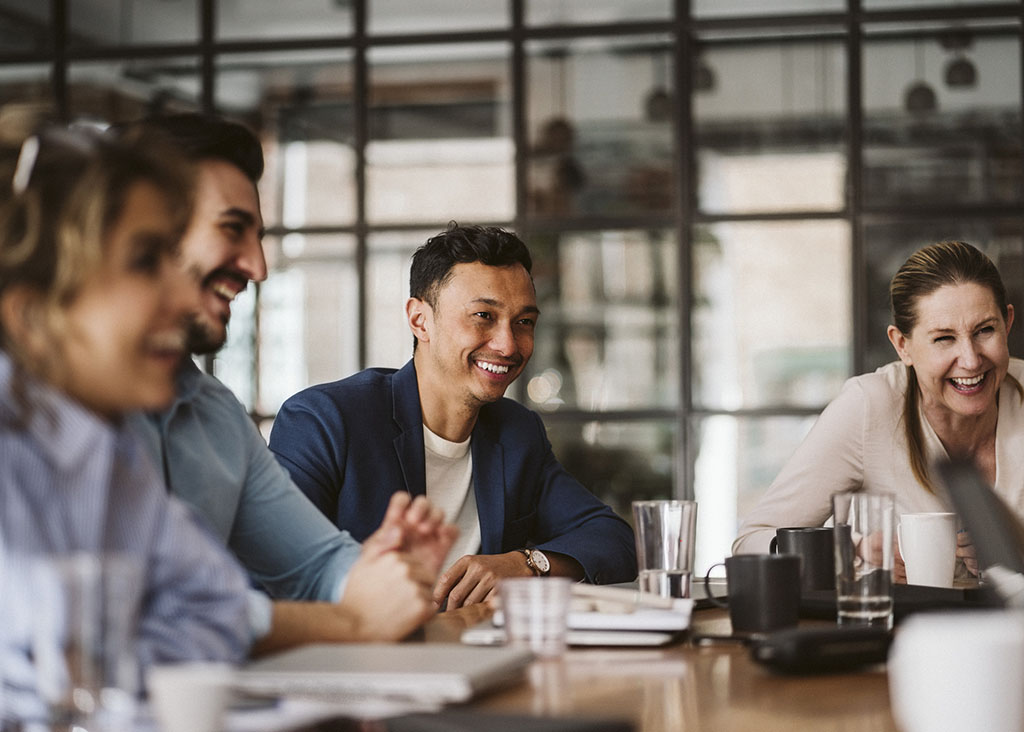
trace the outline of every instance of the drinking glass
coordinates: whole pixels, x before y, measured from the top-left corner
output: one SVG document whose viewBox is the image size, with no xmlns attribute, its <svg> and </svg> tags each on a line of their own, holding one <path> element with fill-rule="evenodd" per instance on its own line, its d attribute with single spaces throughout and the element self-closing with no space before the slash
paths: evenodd
<svg viewBox="0 0 1024 732">
<path fill-rule="evenodd" d="M 832 494 L 832 505 L 835 525 L 834 538 L 838 625 L 882 626 L 891 629 L 893 621 L 893 596 L 892 573 L 894 564 L 895 508 L 894 495 L 887 493 L 850 492 Z"/>
<path fill-rule="evenodd" d="M 677 500 L 633 501 L 632 506 L 634 520 L 640 591 L 668 597 L 689 598 L 693 567 L 697 503 L 693 501 Z"/>
<path fill-rule="evenodd" d="M 528 648 L 542 658 L 557 657 L 565 651 L 567 644 L 569 612 L 572 582 L 566 577 L 515 577 L 503 579 L 499 585 L 501 604 L 509 645 Z"/>
<path fill-rule="evenodd" d="M 48 709 L 51 727 L 84 730 L 115 724 L 118 719 L 129 719 L 133 713 L 138 683 L 138 672 L 135 659 L 135 640 L 143 582 L 142 564 L 138 559 L 122 555 L 68 554 L 32 558 L 30 584 L 37 602 L 32 617 L 32 648 L 38 693 Z"/>
</svg>

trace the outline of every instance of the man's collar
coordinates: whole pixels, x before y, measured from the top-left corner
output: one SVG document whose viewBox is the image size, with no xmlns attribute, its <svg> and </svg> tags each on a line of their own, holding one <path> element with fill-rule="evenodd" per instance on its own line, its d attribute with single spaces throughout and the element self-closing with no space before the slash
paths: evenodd
<svg viewBox="0 0 1024 732">
<path fill-rule="evenodd" d="M 183 359 L 175 376 L 175 394 L 172 403 L 164 409 L 145 413 L 147 417 L 157 424 L 161 425 L 167 423 L 181 406 L 183 404 L 193 401 L 198 394 L 201 387 L 201 381 L 203 373 L 191 357 Z"/>
<path fill-rule="evenodd" d="M 193 398 L 199 390 L 203 372 L 191 357 L 184 359 L 176 375 L 176 401 L 181 400 L 189 400 Z"/>
<path fill-rule="evenodd" d="M 403 367 L 394 374 L 392 383 L 393 397 L 393 418 L 402 428 L 404 432 L 410 429 L 421 429 L 422 421 L 422 413 L 419 395 L 417 375 L 415 369 L 414 360 L 410 359 Z"/>
</svg>

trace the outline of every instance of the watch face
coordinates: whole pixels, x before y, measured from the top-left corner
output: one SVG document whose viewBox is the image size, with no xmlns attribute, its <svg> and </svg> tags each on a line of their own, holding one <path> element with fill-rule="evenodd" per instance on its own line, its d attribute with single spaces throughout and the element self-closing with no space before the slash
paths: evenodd
<svg viewBox="0 0 1024 732">
<path fill-rule="evenodd" d="M 540 550 L 531 550 L 531 557 L 533 561 L 540 573 L 545 574 L 550 571 L 550 564 L 548 558 Z"/>
</svg>

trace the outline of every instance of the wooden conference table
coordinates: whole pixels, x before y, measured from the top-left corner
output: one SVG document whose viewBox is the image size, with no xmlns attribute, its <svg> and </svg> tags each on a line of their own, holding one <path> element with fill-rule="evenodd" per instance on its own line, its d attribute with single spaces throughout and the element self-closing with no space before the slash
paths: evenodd
<svg viewBox="0 0 1024 732">
<path fill-rule="evenodd" d="M 890 709 L 886 672 L 882 665 L 858 672 L 810 676 L 776 675 L 751 660 L 747 647 L 730 641 L 698 646 L 688 640 L 659 649 L 571 649 L 562 660 L 533 663 L 526 683 L 482 697 L 472 704 L 473 708 L 501 713 L 630 720 L 637 732 L 734 731 L 779 732 L 896 732 Z M 426 642 L 458 641 L 462 630 L 489 616 L 488 609 L 477 606 L 441 614 L 429 623 L 425 631 Z M 731 630 L 726 610 L 695 610 L 690 626 L 697 634 L 726 634 Z"/>
</svg>

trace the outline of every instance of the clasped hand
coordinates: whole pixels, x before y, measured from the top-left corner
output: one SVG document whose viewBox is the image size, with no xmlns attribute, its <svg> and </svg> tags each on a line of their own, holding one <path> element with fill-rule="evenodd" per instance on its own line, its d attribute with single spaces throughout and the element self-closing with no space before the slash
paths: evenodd
<svg viewBox="0 0 1024 732">
<path fill-rule="evenodd" d="M 363 544 L 362 553 L 351 569 L 340 606 L 349 610 L 359 623 L 358 636 L 366 640 L 396 640 L 405 636 L 432 616 L 440 606 L 434 602 L 431 592 L 443 562 L 458 533 L 457 528 L 444 522 L 443 513 L 422 496 L 412 499 L 406 492 L 396 492 L 392 497 L 381 525 Z"/>
</svg>

